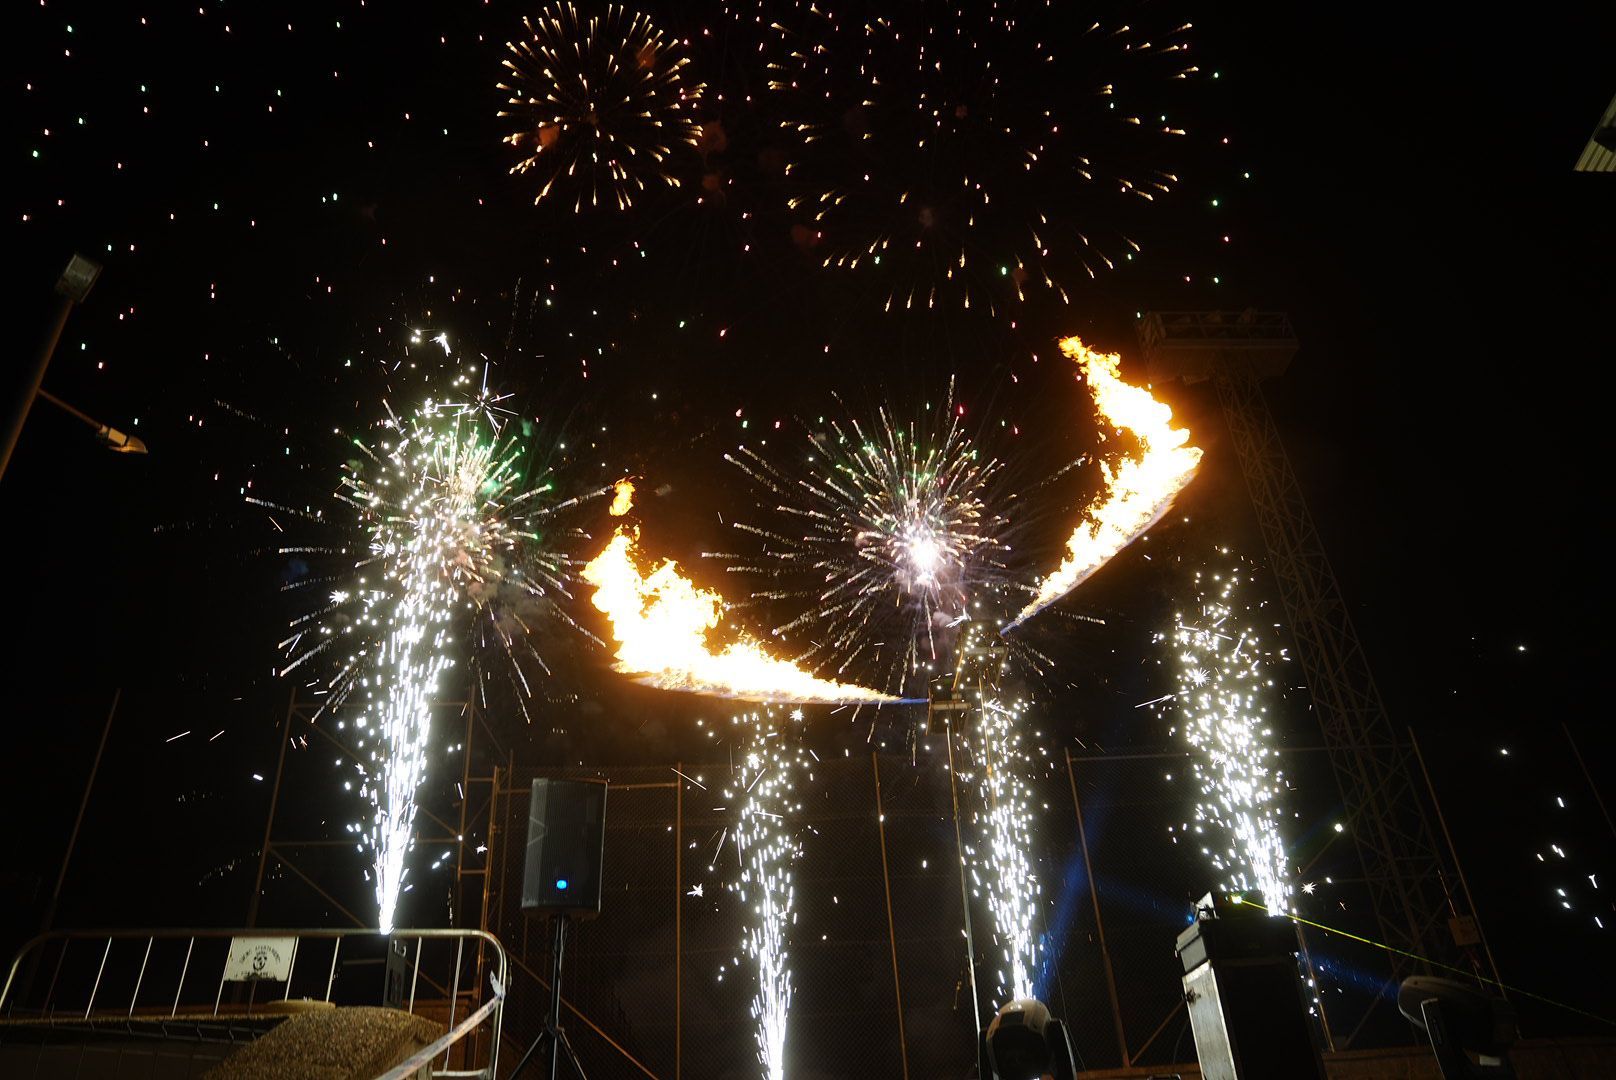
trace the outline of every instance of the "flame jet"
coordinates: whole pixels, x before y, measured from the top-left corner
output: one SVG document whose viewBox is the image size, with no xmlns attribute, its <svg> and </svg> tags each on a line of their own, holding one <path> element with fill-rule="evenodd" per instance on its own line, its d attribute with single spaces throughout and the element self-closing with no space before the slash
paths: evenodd
<svg viewBox="0 0 1616 1080">
<path fill-rule="evenodd" d="M 1008 632 L 1071 592 L 1162 517 L 1196 473 L 1203 451 L 1188 444 L 1189 431 L 1171 426 L 1172 412 L 1168 405 L 1155 399 L 1147 389 L 1126 383 L 1119 376 L 1120 355 L 1095 352 L 1075 336 L 1060 340 L 1061 351 L 1078 365 L 1091 386 L 1098 412 L 1106 422 L 1134 434 L 1140 451 L 1116 465 L 1100 462 L 1106 491 L 1067 540 L 1067 556 L 1058 568 L 1043 580 L 1033 598 L 1001 632 Z"/>
<path fill-rule="evenodd" d="M 582 571 L 581 577 L 595 588 L 591 603 L 608 617 L 617 647 L 615 669 L 653 687 L 763 702 L 896 703 L 908 701 L 864 687 L 817 678 L 789 661 L 769 655 L 758 643 L 743 635 L 715 650 L 706 636 L 721 623 L 726 604 L 718 593 L 696 587 L 671 559 L 662 561 L 648 576 L 639 569 L 637 557 L 638 532 L 619 528 L 609 543 Z"/>
</svg>

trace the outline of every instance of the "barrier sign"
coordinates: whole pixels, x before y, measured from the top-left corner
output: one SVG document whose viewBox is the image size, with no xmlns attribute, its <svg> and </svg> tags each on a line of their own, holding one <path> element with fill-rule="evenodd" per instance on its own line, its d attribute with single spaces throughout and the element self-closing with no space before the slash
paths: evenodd
<svg viewBox="0 0 1616 1080">
<path fill-rule="evenodd" d="M 288 981 L 296 951 L 297 939 L 293 937 L 233 937 L 225 966 L 224 981 Z"/>
</svg>

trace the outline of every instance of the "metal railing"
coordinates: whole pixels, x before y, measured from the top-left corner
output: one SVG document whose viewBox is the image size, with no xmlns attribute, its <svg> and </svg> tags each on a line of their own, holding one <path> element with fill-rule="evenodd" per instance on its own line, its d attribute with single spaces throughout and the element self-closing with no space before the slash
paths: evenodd
<svg viewBox="0 0 1616 1080">
<path fill-rule="evenodd" d="M 159 929 L 155 930 L 52 931 L 28 941 L 12 961 L 0 992 L 0 1023 L 84 1027 L 172 1035 L 179 1024 L 194 1032 L 253 1037 L 252 1024 L 282 1018 L 286 1008 L 269 1002 L 298 1000 L 350 1005 L 387 1005 L 443 1023 L 447 1033 L 385 1076 L 407 1077 L 436 1061 L 435 1077 L 494 1077 L 497 1068 L 508 967 L 504 946 L 489 932 L 466 929 L 402 929 L 388 932 L 354 929 Z M 231 979 L 230 956 L 234 939 L 277 939 L 291 944 L 284 978 Z M 459 1070 L 448 1069 L 458 1046 Z M 271 989 L 261 998 L 260 983 Z"/>
</svg>

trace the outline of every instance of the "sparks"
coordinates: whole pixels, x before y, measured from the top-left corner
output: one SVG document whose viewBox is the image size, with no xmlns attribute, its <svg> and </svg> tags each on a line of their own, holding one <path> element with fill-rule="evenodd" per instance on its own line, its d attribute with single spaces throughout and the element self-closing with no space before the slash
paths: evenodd
<svg viewBox="0 0 1616 1080">
<path fill-rule="evenodd" d="M 389 408 L 374 440 L 354 439 L 360 458 L 345 470 L 338 498 L 350 508 L 366 541 L 345 587 L 328 592 L 325 606 L 296 620 L 284 675 L 331 649 L 350 649 L 329 681 L 328 708 L 354 701 L 358 711 L 351 725 L 352 749 L 361 760 L 361 793 L 373 809 L 370 825 L 351 827 L 373 859 L 379 926 L 390 930 L 405 885 L 419 788 L 425 776 L 431 733 L 431 714 L 448 672 L 478 638 L 495 642 L 522 701 L 529 688 L 520 661 L 525 655 L 544 667 L 527 634 L 539 613 L 561 613 L 555 598 L 567 596 L 572 559 L 545 543 L 557 533 L 545 520 L 581 500 L 544 501 L 554 490 L 547 473 L 533 475 L 521 465 L 526 448 L 502 433 L 503 401 L 473 369 L 450 370 L 446 393 L 429 395 L 402 417 Z"/>
<path fill-rule="evenodd" d="M 807 772 L 810 758 L 797 741 L 790 739 L 774 708 L 733 719 L 743 730 L 744 749 L 732 775 L 733 786 L 724 792 L 725 798 L 740 807 L 735 839 L 739 860 L 738 874 L 728 886 L 746 908 L 743 949 L 756 966 L 757 986 L 752 1005 L 758 1055 L 768 1080 L 780 1080 L 784 1075 L 784 1046 L 793 987 L 788 936 L 795 919 L 795 895 L 792 868 L 803 853 L 795 821 L 801 809 L 795 790 L 796 777 Z"/>
<path fill-rule="evenodd" d="M 509 81 L 497 84 L 510 97 L 499 115 L 516 121 L 520 127 L 503 140 L 525 154 L 510 170 L 514 175 L 535 171 L 544 177 L 534 203 L 545 201 L 559 183 L 573 194 L 575 212 L 608 204 L 625 211 L 652 184 L 677 187 L 680 182 L 670 167 L 675 146 L 695 147 L 700 131 L 694 115 L 705 86 L 686 80 L 687 58 L 679 55 L 679 42 L 663 33 L 647 16 L 610 4 L 603 13 L 581 18 L 574 3 L 550 3 L 536 18 L 524 19 L 526 38 L 507 44 L 509 54 L 503 61 Z"/>
<path fill-rule="evenodd" d="M 963 734 L 971 768 L 961 773 L 961 781 L 976 785 L 975 840 L 965 853 L 975 895 L 986 898 L 1003 965 L 998 968 L 999 996 L 1034 997 L 1033 977 L 1037 963 L 1037 938 L 1032 928 L 1040 889 L 1030 858 L 1033 793 L 1029 781 L 1035 763 L 1023 738 L 1025 702 L 1006 694 L 1001 680 L 1006 645 L 984 636 L 979 623 L 972 623 L 965 633 L 955 674 L 954 697 L 967 703 L 972 726 Z"/>
<path fill-rule="evenodd" d="M 940 656 L 942 631 L 959 623 L 978 587 L 1002 574 L 1004 516 L 994 509 L 1000 461 L 981 453 L 960 426 L 951 386 L 943 407 L 930 418 L 897 424 L 883 407 L 869 424 L 852 419 L 834 421 L 811 437 L 804 467 L 782 466 L 748 445 L 725 457 L 752 480 L 765 501 L 761 510 L 779 520 L 769 526 L 737 521 L 736 527 L 761 539 L 764 551 L 756 559 L 717 553 L 731 571 L 760 581 L 753 599 L 788 602 L 798 609 L 771 631 L 781 640 L 807 639 L 796 660 L 833 663 L 837 671 L 876 669 L 889 689 L 899 689 L 904 678 Z"/>
<path fill-rule="evenodd" d="M 1192 769 L 1201 790 L 1195 810 L 1195 830 L 1206 836 L 1206 851 L 1224 886 L 1234 890 L 1259 890 L 1271 914 L 1291 912 L 1294 893 L 1279 825 L 1284 784 L 1268 716 L 1268 701 L 1276 691 L 1270 668 L 1281 658 L 1267 652 L 1257 633 L 1237 609 L 1240 576 L 1226 571 L 1208 576 L 1197 573 L 1198 604 L 1190 614 L 1176 614 L 1172 633 L 1157 636 L 1172 655 L 1179 689 L 1164 707 L 1194 751 Z"/>
<path fill-rule="evenodd" d="M 1037 295 L 1066 305 L 1077 286 L 1132 261 L 1143 249 L 1130 233 L 1148 226 L 1153 207 L 1178 186 L 1171 159 L 1186 132 L 1175 116 L 1179 89 L 1191 90 L 1199 71 L 1188 59 L 1190 24 L 1133 4 L 1127 17 L 1071 26 L 1068 6 L 1059 4 L 847 3 L 778 5 L 760 20 L 748 5 L 732 5 L 738 18 L 767 26 L 761 50 L 788 157 L 784 170 L 796 242 L 826 270 L 868 282 L 887 312 L 926 311 L 947 307 L 999 316 Z M 1173 104 L 1144 116 L 1144 99 Z"/>
<path fill-rule="evenodd" d="M 1066 560 L 1039 585 L 1033 600 L 1004 628 L 1008 631 L 1072 591 L 1163 516 L 1178 495 L 1194 476 L 1203 452 L 1188 443 L 1189 431 L 1172 427 L 1170 407 L 1154 398 L 1148 390 L 1122 381 L 1118 373 L 1120 355 L 1094 352 L 1073 336 L 1059 342 L 1063 353 L 1077 363 L 1090 384 L 1099 414 L 1107 423 L 1129 431 L 1139 443 L 1139 453 L 1114 466 L 1104 460 L 1100 464 L 1104 485 L 1102 497 L 1068 539 Z"/>
</svg>

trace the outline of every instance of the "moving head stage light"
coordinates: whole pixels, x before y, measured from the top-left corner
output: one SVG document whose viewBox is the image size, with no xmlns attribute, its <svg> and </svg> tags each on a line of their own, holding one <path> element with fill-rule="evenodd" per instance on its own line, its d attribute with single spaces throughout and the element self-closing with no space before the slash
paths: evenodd
<svg viewBox="0 0 1616 1080">
<path fill-rule="evenodd" d="M 1512 1080 L 1516 1075 L 1506 1053 L 1517 1037 L 1515 1013 L 1507 1001 L 1482 992 L 1469 984 L 1432 976 L 1414 976 L 1403 979 L 1398 992 L 1398 1007 L 1404 1016 L 1428 1034 L 1443 1080 L 1481 1080 L 1485 1078 Z M 1480 1063 L 1471 1063 L 1465 1051 L 1476 1053 Z"/>
<path fill-rule="evenodd" d="M 979 1039 L 979 1075 L 985 1080 L 1071 1080 L 1076 1074 L 1075 1055 L 1064 1023 L 1052 1017 L 1047 1007 L 1035 998 L 1015 999 L 1001 1007 Z"/>
</svg>

